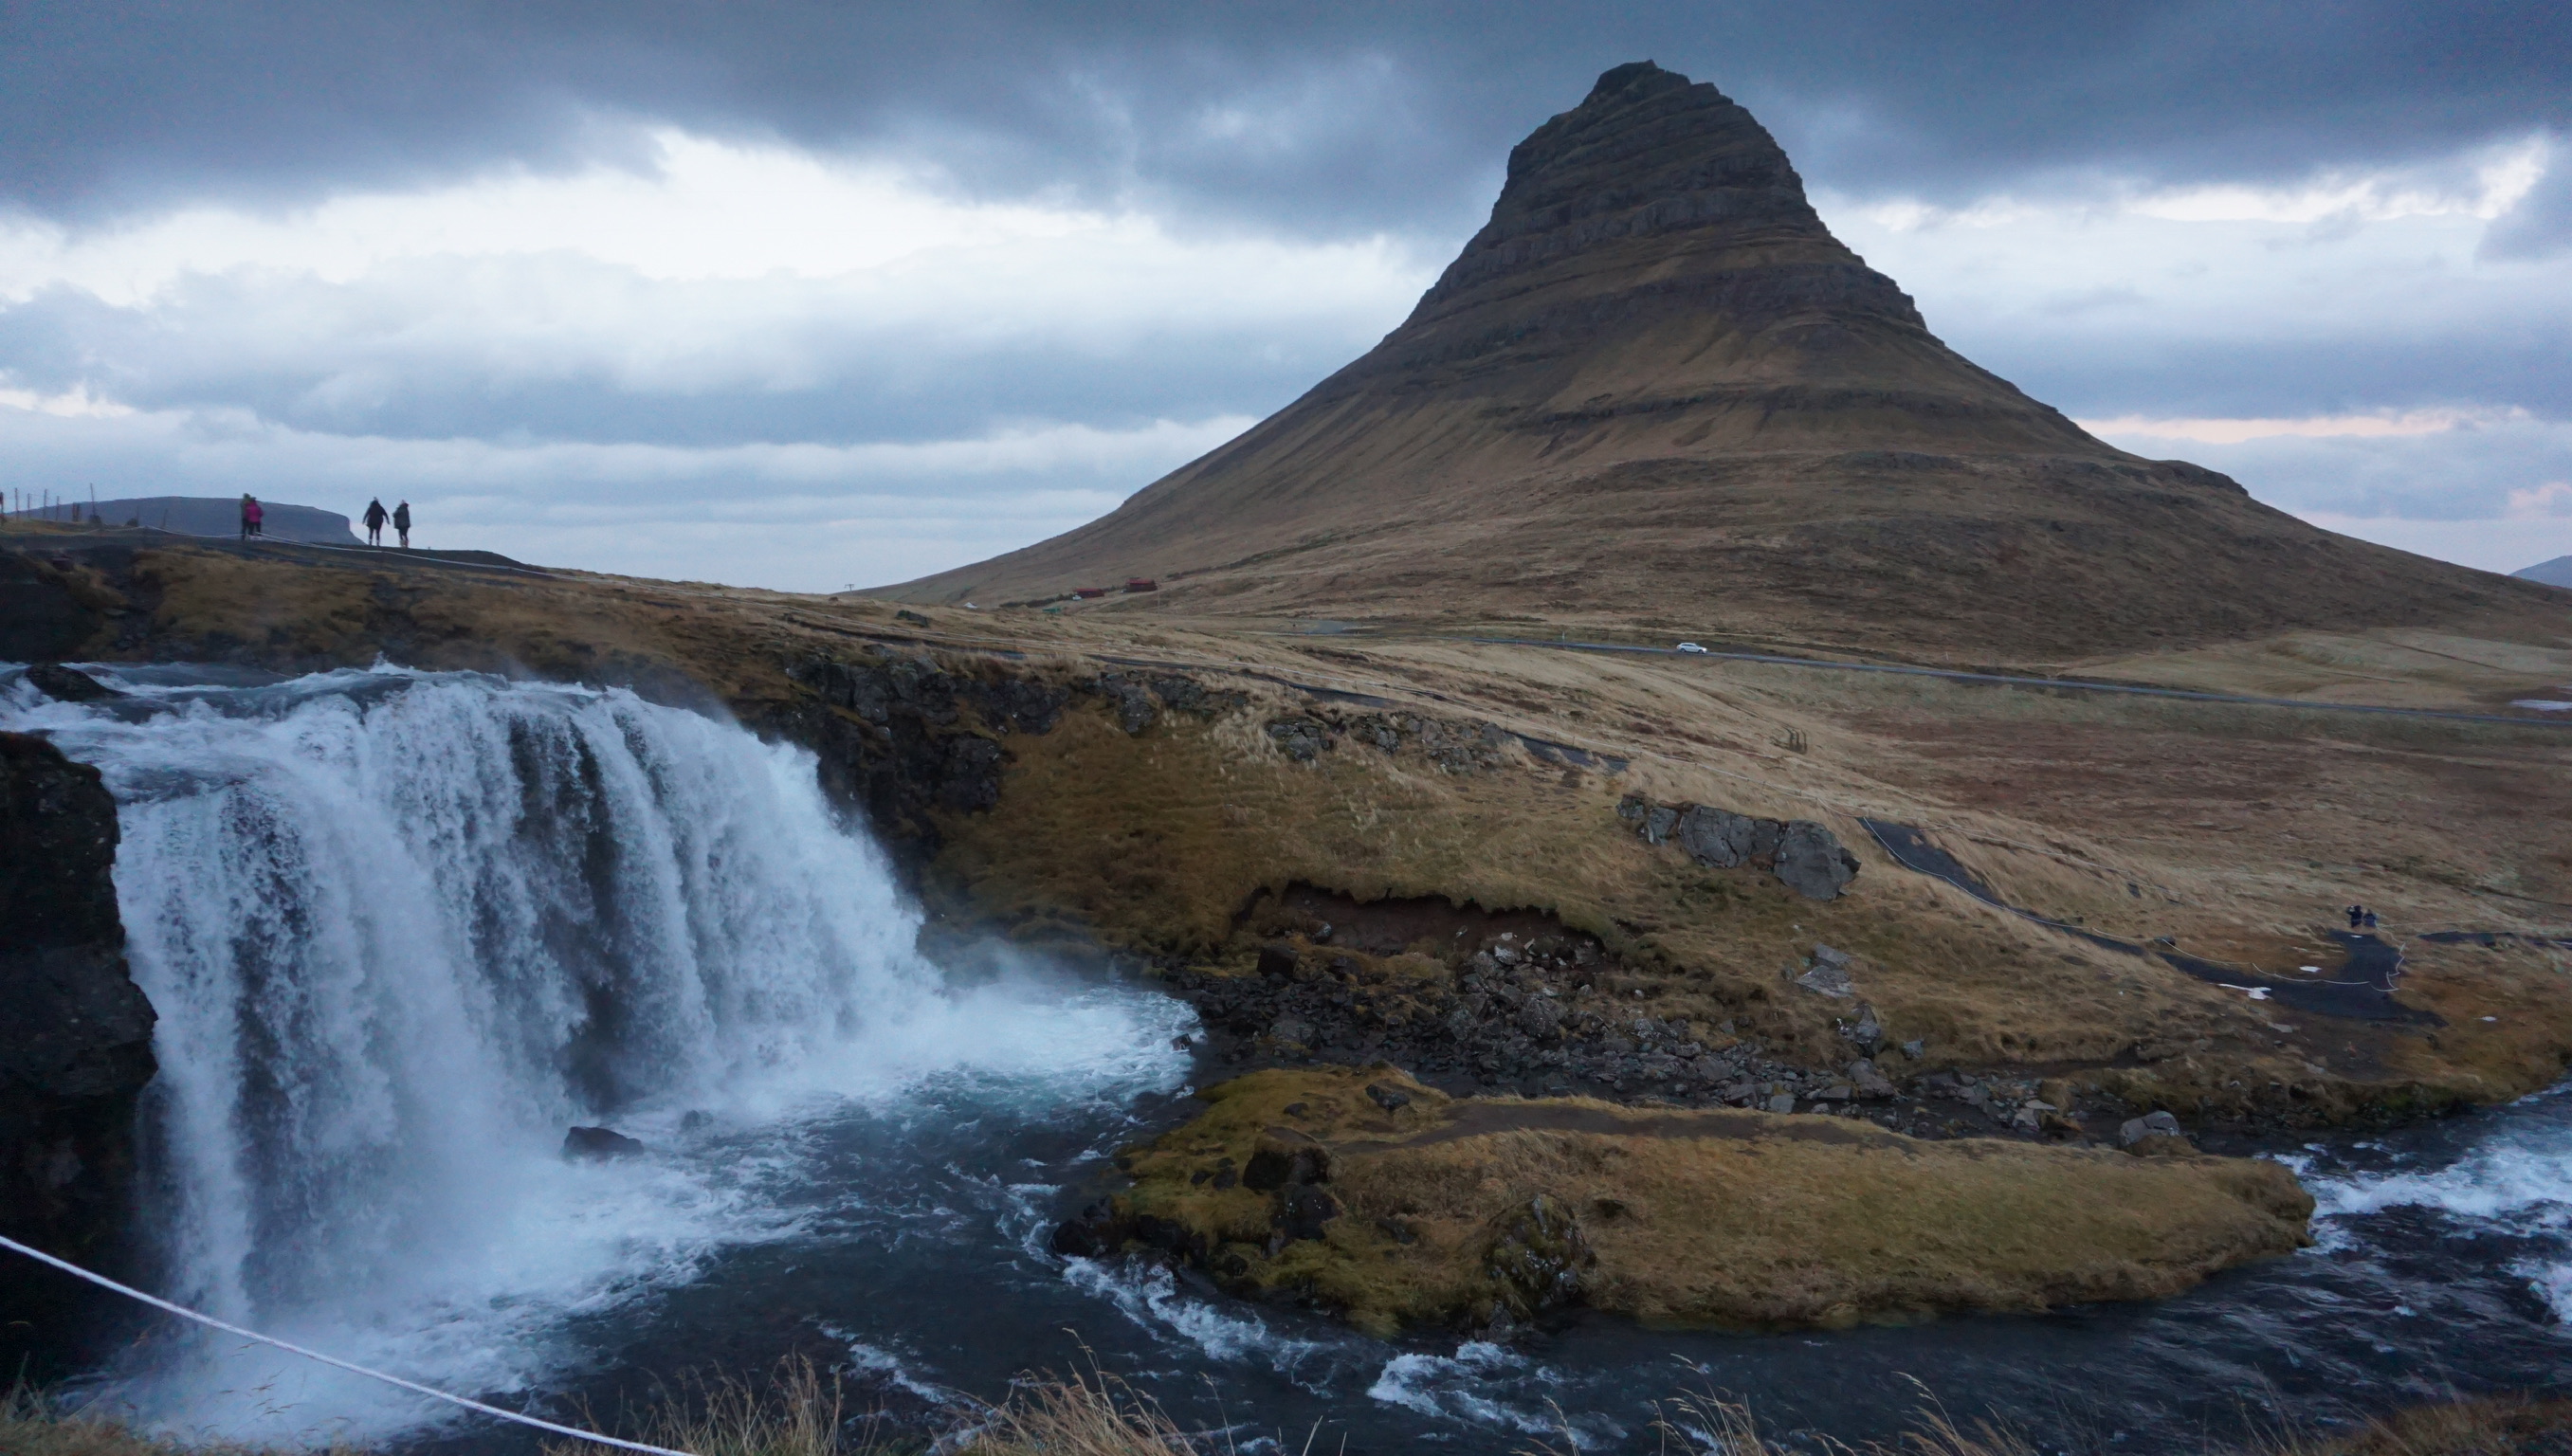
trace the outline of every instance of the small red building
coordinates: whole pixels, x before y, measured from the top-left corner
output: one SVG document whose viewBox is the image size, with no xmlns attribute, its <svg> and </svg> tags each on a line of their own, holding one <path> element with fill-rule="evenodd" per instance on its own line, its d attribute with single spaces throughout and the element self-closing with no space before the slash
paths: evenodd
<svg viewBox="0 0 2572 1456">
<path fill-rule="evenodd" d="M 1092 587 L 1088 588 L 1076 588 L 1073 594 L 1080 599 L 1093 599 L 1100 598 L 1108 594 L 1108 588 Z"/>
<path fill-rule="evenodd" d="M 1153 579 L 1137 577 L 1128 579 L 1124 587 L 1125 592 L 1129 593 L 1157 591 L 1157 583 Z"/>
</svg>

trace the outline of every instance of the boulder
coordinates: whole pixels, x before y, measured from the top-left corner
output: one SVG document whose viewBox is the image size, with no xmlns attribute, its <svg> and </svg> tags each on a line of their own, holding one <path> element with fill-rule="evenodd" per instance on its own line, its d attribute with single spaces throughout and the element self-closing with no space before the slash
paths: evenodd
<svg viewBox="0 0 2572 1456">
<path fill-rule="evenodd" d="M 1412 1099 L 1408 1094 L 1380 1084 L 1369 1084 L 1364 1089 L 1365 1094 L 1381 1108 L 1387 1112 L 1392 1112 L 1410 1104 Z"/>
<path fill-rule="evenodd" d="M 2120 1143 L 2125 1149 L 2147 1154 L 2157 1151 L 2170 1150 L 2170 1144 L 2177 1143 L 2180 1151 L 2188 1148 L 2185 1131 L 2175 1115 L 2165 1109 L 2127 1120 L 2120 1128 Z"/>
<path fill-rule="evenodd" d="M 1483 1262 L 1493 1287 L 1494 1313 L 1526 1319 L 1575 1303 L 1581 1297 L 1583 1273 L 1597 1261 L 1580 1224 L 1567 1205 L 1541 1193 L 1524 1206 L 1507 1215 L 1495 1229 Z"/>
<path fill-rule="evenodd" d="M 60 701 L 83 702 L 128 696 L 103 684 L 86 674 L 58 663 L 40 662 L 27 667 L 25 674 L 27 680 L 50 696 Z"/>
<path fill-rule="evenodd" d="M 1886 1033 L 1870 1004 L 1860 1002 L 1855 1021 L 1839 1028 L 1841 1036 L 1871 1057 L 1882 1044 Z"/>
<path fill-rule="evenodd" d="M 1078 1216 L 1059 1224 L 1050 1241 L 1052 1252 L 1067 1257 L 1098 1258 L 1120 1246 L 1124 1240 L 1125 1231 L 1118 1223 L 1113 1206 L 1105 1200 L 1091 1202 Z"/>
<path fill-rule="evenodd" d="M 1871 1060 L 1861 1059 L 1851 1063 L 1845 1072 L 1858 1097 L 1868 1099 L 1881 1099 L 1894 1095 L 1896 1090 L 1890 1080 L 1884 1077 Z"/>
<path fill-rule="evenodd" d="M 645 1143 L 605 1126 L 575 1126 L 568 1128 L 562 1147 L 562 1156 L 574 1159 L 591 1160 L 637 1156 L 649 1151 Z"/>
<path fill-rule="evenodd" d="M 1562 1034 L 1562 1015 L 1555 1002 L 1549 998 L 1539 996 L 1528 998 L 1517 1014 L 1518 1026 L 1530 1037 L 1542 1042 L 1558 1041 Z"/>
<path fill-rule="evenodd" d="M 1732 868 L 1746 864 L 1761 865 L 1769 863 L 1777 852 L 1785 826 L 1776 820 L 1758 819 L 1707 806 L 1690 806 L 1676 816 L 1675 841 L 1696 863 L 1712 868 Z"/>
<path fill-rule="evenodd" d="M 1838 897 L 1857 873 L 1860 865 L 1827 828 L 1815 822 L 1800 820 L 1787 823 L 1775 854 L 1774 873 L 1785 885 L 1807 898 L 1826 901 Z"/>
<path fill-rule="evenodd" d="M 1852 958 L 1830 947 L 1817 945 L 1809 969 L 1795 978 L 1794 985 L 1830 998 L 1843 999 L 1854 997 L 1854 986 L 1848 970 Z"/>
</svg>

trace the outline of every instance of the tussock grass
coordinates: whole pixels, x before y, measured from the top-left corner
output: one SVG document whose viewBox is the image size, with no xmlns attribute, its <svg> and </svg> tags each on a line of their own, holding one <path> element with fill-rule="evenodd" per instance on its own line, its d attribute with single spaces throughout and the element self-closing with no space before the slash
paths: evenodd
<svg viewBox="0 0 2572 1456">
<path fill-rule="evenodd" d="M 2268 1436 L 2231 1445 L 2207 1445 L 2207 1456 L 2551 1456 L 2572 1444 L 2572 1401 L 2521 1396 L 2456 1399 L 2412 1407 L 2335 1431 Z M 1659 1456 L 1806 1456 L 1807 1448 L 1767 1438 L 1748 1403 L 1709 1392 L 1679 1394 L 1657 1403 L 1653 1428 Z M 1926 1391 L 1912 1427 L 1893 1442 L 1869 1442 L 1854 1446 L 1823 1437 L 1827 1456 L 2039 1456 L 2039 1448 L 2019 1430 L 1985 1417 L 1962 1423 Z M 1540 1439 L 1519 1456 L 1579 1456 L 1582 1447 L 1567 1432 L 1560 1443 Z"/>
<path fill-rule="evenodd" d="M 882 1451 L 872 1421 L 851 1421 L 842 1384 L 836 1375 L 827 1376 L 810 1359 L 795 1355 L 781 1362 L 763 1382 L 727 1375 L 689 1378 L 667 1396 L 628 1438 L 698 1456 L 869 1456 Z M 581 1441 L 547 1442 L 546 1456 L 623 1456 L 617 1448 Z"/>
<path fill-rule="evenodd" d="M 119 1420 L 91 1416 L 69 1408 L 51 1393 L 21 1382 L 0 1398 L 0 1452 L 10 1456 L 280 1456 L 266 1448 L 223 1442 L 180 1442 L 138 1432 Z M 328 1449 L 337 1456 L 356 1456 L 352 1449 L 334 1444 Z"/>
<path fill-rule="evenodd" d="M 662 1409 L 644 1422 L 642 1439 L 700 1456 L 893 1456 L 930 1449 L 969 1450 L 981 1456 L 1238 1456 L 1229 1433 L 1190 1433 L 1145 1394 L 1095 1366 L 1063 1378 L 1048 1374 L 1023 1378 L 1004 1403 L 964 1419 L 935 1445 L 883 1435 L 871 1421 L 851 1419 L 841 1386 L 808 1361 L 788 1360 L 762 1382 L 721 1377 L 694 1385 L 690 1410 Z M 2349 1428 L 2317 1433 L 2297 1431 L 2207 1450 L 2208 1456 L 2554 1456 L 2572 1435 L 2572 1401 L 2523 1397 L 2458 1399 L 2401 1410 Z M 82 1417 L 23 1383 L 0 1401 L 0 1451 L 10 1456 L 283 1456 L 277 1452 L 227 1443 L 180 1443 L 139 1435 L 119 1423 Z M 1748 1402 L 1707 1391 L 1676 1394 L 1656 1404 L 1653 1428 L 1658 1456 L 1810 1456 L 1805 1448 L 1769 1440 Z M 1913 1427 L 1895 1441 L 1852 1446 L 1825 1439 L 1828 1456 L 2039 1456 L 2034 1443 L 2006 1424 L 1983 1418 L 1961 1423 L 1927 1392 Z M 1516 1456 L 1579 1456 L 1584 1448 L 1570 1430 L 1517 1448 Z M 549 1443 L 546 1456 L 611 1456 L 615 1449 L 585 1442 Z M 333 1445 L 332 1456 L 361 1456 L 355 1448 Z"/>
<path fill-rule="evenodd" d="M 851 1412 L 841 1381 L 802 1357 L 790 1357 L 761 1382 L 726 1376 L 690 1380 L 647 1416 L 629 1438 L 698 1456 L 896 1456 L 929 1448 L 917 1435 L 890 1431 L 874 1417 Z M 967 1448 L 981 1456 L 1203 1456 L 1212 1449 L 1194 1441 L 1152 1398 L 1092 1363 L 1068 1376 L 1032 1375 L 1019 1380 L 1004 1402 L 959 1418 L 938 1447 Z M 622 1456 L 618 1449 L 590 1442 L 548 1442 L 545 1456 Z"/>
<path fill-rule="evenodd" d="M 2307 1433 L 2269 1442 L 2250 1456 L 2534 1456 L 2572 1448 L 2572 1400 L 2505 1397 L 2454 1400 L 2404 1409 L 2345 1430 L 2317 1434 Z"/>
</svg>

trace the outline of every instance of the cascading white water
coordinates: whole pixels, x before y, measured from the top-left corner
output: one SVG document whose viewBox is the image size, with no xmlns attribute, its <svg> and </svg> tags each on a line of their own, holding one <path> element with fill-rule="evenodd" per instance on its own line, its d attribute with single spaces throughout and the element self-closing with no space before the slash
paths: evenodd
<svg viewBox="0 0 2572 1456">
<path fill-rule="evenodd" d="M 957 990 L 913 949 L 919 926 L 872 845 L 835 824 L 807 754 L 629 694 L 381 668 L 255 687 L 171 686 L 131 673 L 132 700 L 88 706 L 46 703 L 19 688 L 0 719 L 48 731 L 71 756 L 100 765 L 120 802 L 119 892 L 135 975 L 159 1011 L 154 1227 L 164 1240 L 172 1295 L 226 1317 L 473 1391 L 516 1388 L 543 1372 L 546 1323 L 626 1296 L 722 1244 L 772 1236 L 793 1224 L 768 1173 L 792 1155 L 797 1116 L 856 1097 L 891 1097 L 939 1073 L 1014 1079 L 1048 1097 L 1173 1084 L 1185 1069 L 1169 1043 L 1184 1015 L 1159 999 L 1013 979 Z M 153 1355 L 117 1393 L 156 1417 L 246 1436 L 384 1429 L 418 1409 L 292 1363 L 208 1344 Z M 613 1164 L 568 1164 L 559 1153 L 567 1125 L 603 1119 L 674 1154 Z"/>
</svg>

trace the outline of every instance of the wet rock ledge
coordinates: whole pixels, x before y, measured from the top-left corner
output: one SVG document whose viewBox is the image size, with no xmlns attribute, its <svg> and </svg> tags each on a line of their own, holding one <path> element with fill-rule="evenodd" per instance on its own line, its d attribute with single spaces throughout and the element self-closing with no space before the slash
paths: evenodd
<svg viewBox="0 0 2572 1456">
<path fill-rule="evenodd" d="M 129 976 L 111 871 L 118 837 L 116 808 L 96 769 L 72 761 L 41 737 L 0 732 L 0 1233 L 85 1264 L 117 1263 L 133 1188 L 135 1102 L 157 1070 L 150 1046 L 155 1012 Z M 0 1286 L 0 1321 L 27 1321 L 35 1328 L 55 1327 L 77 1303 L 77 1286 L 12 1267 Z"/>
</svg>

